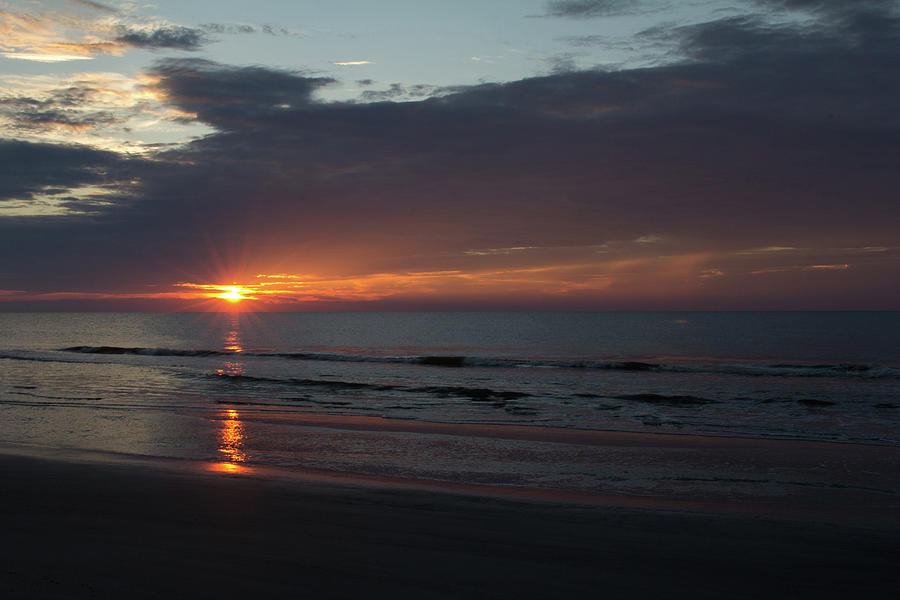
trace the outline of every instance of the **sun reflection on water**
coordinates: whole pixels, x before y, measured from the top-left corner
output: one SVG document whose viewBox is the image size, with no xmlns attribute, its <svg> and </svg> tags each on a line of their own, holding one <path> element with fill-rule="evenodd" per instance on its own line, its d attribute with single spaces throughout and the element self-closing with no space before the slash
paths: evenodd
<svg viewBox="0 0 900 600">
<path fill-rule="evenodd" d="M 235 354 L 235 358 L 229 358 L 224 361 L 224 366 L 216 371 L 221 375 L 241 375 L 245 373 L 244 364 L 237 358 L 239 354 L 244 351 L 244 347 L 242 339 L 239 315 L 232 315 L 227 325 L 223 340 L 223 346 L 224 350 Z"/>
<path fill-rule="evenodd" d="M 245 372 L 243 363 L 240 361 L 225 360 L 222 368 L 216 370 L 219 375 L 233 376 L 241 375 Z"/>
<path fill-rule="evenodd" d="M 242 450 L 244 437 L 243 425 L 236 410 L 228 410 L 223 429 L 220 434 L 220 444 L 219 452 L 226 454 L 231 462 L 242 462 L 246 461 L 248 455 Z"/>
<path fill-rule="evenodd" d="M 231 329 L 231 331 L 227 332 L 224 341 L 224 349 L 232 352 L 239 353 L 243 351 L 242 341 L 241 339 L 239 327 L 235 327 Z"/>
<path fill-rule="evenodd" d="M 240 414 L 236 410 L 230 409 L 224 413 L 223 426 L 219 433 L 219 443 L 218 452 L 225 456 L 226 461 L 215 463 L 212 468 L 216 471 L 231 473 L 248 472 L 249 468 L 244 464 L 248 459 L 248 455 L 244 449 L 245 436 L 244 425 L 240 419 Z"/>
<path fill-rule="evenodd" d="M 218 435 L 218 451 L 223 457 L 224 461 L 215 463 L 210 467 L 214 471 L 224 473 L 245 473 L 253 471 L 246 463 L 249 457 L 245 449 L 245 440 L 246 436 L 245 427 L 237 410 L 229 409 L 222 414 L 222 425 Z M 222 347 L 227 353 L 217 373 L 224 376 L 239 376 L 245 374 L 245 364 L 240 355 L 245 349 L 242 332 L 242 316 L 239 312 L 225 315 L 226 321 L 221 324 Z"/>
</svg>

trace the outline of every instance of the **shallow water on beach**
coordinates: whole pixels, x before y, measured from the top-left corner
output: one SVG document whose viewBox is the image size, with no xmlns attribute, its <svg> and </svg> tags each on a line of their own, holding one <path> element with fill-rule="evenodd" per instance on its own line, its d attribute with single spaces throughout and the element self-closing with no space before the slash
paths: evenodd
<svg viewBox="0 0 900 600">
<path fill-rule="evenodd" d="M 360 442 L 360 434 L 321 438 L 322 431 L 290 424 L 290 415 L 352 415 L 428 422 L 801 439 L 894 446 L 900 439 L 900 313 L 421 313 L 257 314 L 233 312 L 212 314 L 0 314 L 0 441 L 202 460 L 226 459 L 228 463 L 336 468 L 364 460 L 378 436 Z M 579 457 L 576 448 L 530 461 L 530 478 L 554 480 L 582 477 L 595 457 Z M 461 469 L 477 480 L 480 458 L 493 452 L 527 455 L 528 447 L 511 443 L 490 448 L 469 447 L 456 453 L 455 465 L 432 465 L 434 471 Z M 377 452 L 404 454 L 411 465 L 416 455 L 439 464 L 440 453 L 433 444 L 427 452 L 400 433 Z"/>
</svg>

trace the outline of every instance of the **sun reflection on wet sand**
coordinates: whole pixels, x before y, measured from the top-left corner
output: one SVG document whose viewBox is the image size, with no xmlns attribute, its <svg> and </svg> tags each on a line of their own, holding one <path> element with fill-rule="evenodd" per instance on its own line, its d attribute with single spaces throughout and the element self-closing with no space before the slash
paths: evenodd
<svg viewBox="0 0 900 600">
<path fill-rule="evenodd" d="M 223 473 L 240 473 L 244 474 L 253 472 L 253 469 L 244 465 L 225 462 L 221 462 L 219 463 L 212 463 L 209 468 L 211 471 Z"/>
</svg>

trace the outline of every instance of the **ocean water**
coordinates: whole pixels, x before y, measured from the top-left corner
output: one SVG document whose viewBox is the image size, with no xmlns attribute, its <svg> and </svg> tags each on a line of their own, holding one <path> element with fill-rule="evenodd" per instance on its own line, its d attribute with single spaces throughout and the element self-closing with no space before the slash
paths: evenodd
<svg viewBox="0 0 900 600">
<path fill-rule="evenodd" d="M 232 313 L 208 314 L 0 313 L 0 442 L 141 455 L 288 467 L 295 466 L 404 474 L 415 464 L 430 461 L 429 474 L 466 471 L 468 479 L 478 479 L 479 457 L 499 450 L 472 445 L 443 454 L 437 441 L 424 450 L 413 435 L 341 432 L 291 422 L 291 415 L 346 415 L 426 422 L 798 439 L 879 445 L 900 444 L 900 312 L 473 313 Z M 581 459 L 580 477 L 596 458 L 548 452 L 535 459 L 495 468 L 493 473 L 531 469 L 529 477 L 563 477 Z M 502 451 L 522 454 L 535 447 L 508 442 Z"/>
</svg>

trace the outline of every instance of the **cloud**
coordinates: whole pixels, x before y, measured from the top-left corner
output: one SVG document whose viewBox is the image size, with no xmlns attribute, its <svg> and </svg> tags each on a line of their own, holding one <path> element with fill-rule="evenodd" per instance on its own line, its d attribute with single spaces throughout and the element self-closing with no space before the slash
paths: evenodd
<svg viewBox="0 0 900 600">
<path fill-rule="evenodd" d="M 583 19 L 626 14 L 637 9 L 640 3 L 635 0 L 552 0 L 547 3 L 547 16 Z"/>
<path fill-rule="evenodd" d="M 211 41 L 209 28 L 193 28 L 165 22 L 149 22 L 101 4 L 92 2 L 71 2 L 69 6 L 44 7 L 43 11 L 38 7 L 30 11 L 19 9 L 0 10 L 0 53 L 7 58 L 40 62 L 60 62 L 89 59 L 101 55 L 121 56 L 132 48 L 196 51 Z M 277 29 L 263 26 L 259 29 L 276 35 Z M 224 32 L 228 26 L 218 26 Z"/>
<path fill-rule="evenodd" d="M 792 246 L 768 246 L 770 247 L 756 248 L 748 250 L 743 250 L 735 253 L 739 255 L 765 255 L 773 253 L 796 252 L 798 249 Z"/>
<path fill-rule="evenodd" d="M 69 0 L 69 1 L 79 5 L 104 12 L 111 13 L 116 13 L 117 9 L 111 7 L 91 0 Z"/>
<path fill-rule="evenodd" d="M 47 129 L 66 128 L 74 130 L 84 130 L 121 122 L 114 113 L 102 111 L 90 113 L 81 113 L 73 111 L 45 110 L 27 110 L 34 107 L 25 106 L 26 110 L 17 110 L 17 125 L 23 128 L 38 129 Z M 0 110 L 6 105 L 21 108 L 21 101 L 0 101 Z"/>
<path fill-rule="evenodd" d="M 130 153 L 149 152 L 158 148 L 151 124 L 155 127 L 166 123 L 172 137 L 181 129 L 185 140 L 191 128 L 182 124 L 188 115 L 162 104 L 160 97 L 147 86 L 152 80 L 146 76 L 133 77 L 106 73 L 79 73 L 67 77 L 51 76 L 0 76 L 0 86 L 5 92 L 0 98 L 0 136 L 36 142 L 71 143 L 76 132 L 78 142 L 93 147 Z M 193 133 L 199 132 L 193 127 Z"/>
<path fill-rule="evenodd" d="M 155 89 L 180 109 L 197 115 L 198 120 L 224 128 L 234 127 L 236 122 L 247 123 L 286 115 L 288 110 L 306 106 L 313 102 L 312 95 L 318 88 L 333 83 L 334 79 L 309 77 L 295 73 L 259 67 L 231 67 L 200 59 L 167 59 L 157 63 L 150 73 L 159 79 Z"/>
<path fill-rule="evenodd" d="M 92 56 L 84 56 L 68 54 L 37 54 L 29 53 L 3 52 L 2 55 L 6 58 L 17 60 L 23 60 L 47 63 L 66 62 L 76 60 L 90 60 Z"/>
<path fill-rule="evenodd" d="M 409 102 L 407 84 L 368 97 L 379 102 L 322 102 L 315 93 L 333 80 L 298 72 L 226 65 L 198 59 L 163 59 L 150 71 L 145 90 L 180 114 L 210 128 L 210 134 L 142 161 L 118 163 L 113 155 L 68 148 L 57 156 L 44 146 L 23 149 L 46 167 L 13 179 L 5 198 L 32 197 L 77 185 L 122 185 L 124 206 L 94 207 L 94 217 L 78 217 L 78 227 L 33 223 L 30 237 L 0 218 L 0 272 L 16 274 L 0 281 L 2 289 L 35 289 L 61 271 L 99 287 L 245 281 L 260 273 L 288 273 L 316 280 L 318 297 L 360 297 L 375 290 L 385 301 L 447 293 L 463 280 L 467 291 L 495 299 L 519 290 L 532 301 L 595 307 L 663 305 L 676 299 L 684 306 L 741 305 L 779 297 L 796 306 L 841 305 L 864 291 L 883 304 L 900 301 L 897 251 L 861 252 L 860 248 L 896 248 L 900 149 L 899 85 L 894 64 L 900 26 L 890 13 L 868 5 L 796 23 L 772 23 L 759 14 L 645 33 L 668 41 L 680 54 L 669 63 L 640 69 L 572 71 L 514 81 L 457 88 Z M 91 168 L 92 160 L 104 166 L 106 180 Z M 439 278 L 410 275 L 442 272 Z"/>
<path fill-rule="evenodd" d="M 207 23 L 199 26 L 202 31 L 210 33 L 223 34 L 252 34 L 258 31 L 256 27 L 244 24 L 231 24 Z"/>
<path fill-rule="evenodd" d="M 752 3 L 764 7 L 791 10 L 834 11 L 842 12 L 847 10 L 851 11 L 892 8 L 896 7 L 896 0 L 857 0 L 851 4 L 843 0 L 752 0 Z"/>
<path fill-rule="evenodd" d="M 246 24 L 210 23 L 199 25 L 199 29 L 208 33 L 237 35 L 262 33 L 274 36 L 293 35 L 290 30 L 269 24 L 264 24 L 259 26 Z"/>
<path fill-rule="evenodd" d="M 255 231 L 266 231 L 268 244 L 289 249 L 301 229 L 303 262 L 320 275 L 333 269 L 389 270 L 400 265 L 390 257 L 391 246 L 406 238 L 418 251 L 422 268 L 461 266 L 460 256 L 496 260 L 520 253 L 475 256 L 468 249 L 584 244 L 587 249 L 630 234 L 627 253 L 686 252 L 676 241 L 692 239 L 723 250 L 761 241 L 757 232 L 805 239 L 844 230 L 854 222 L 872 236 L 873 216 L 891 208 L 888 146 L 872 144 L 872 120 L 850 112 L 836 123 L 825 114 L 810 114 L 808 120 L 787 127 L 779 107 L 810 82 L 798 81 L 798 87 L 769 91 L 783 102 L 758 103 L 733 81 L 730 72 L 708 65 L 679 66 L 622 73 L 580 72 L 470 87 L 421 102 L 365 104 L 317 103 L 310 93 L 323 83 L 298 75 L 179 60 L 179 69 L 164 68 L 160 87 L 179 91 L 169 98 L 220 131 L 166 156 L 185 165 L 185 177 L 150 186 L 146 193 L 162 200 L 177 188 L 179 197 L 191 197 L 194 209 L 213 216 L 215 236 L 243 240 L 249 223 L 228 220 L 253 198 Z M 865 198 L 847 215 L 844 202 L 858 195 Z M 762 77 L 741 84 L 766 86 Z M 181 89 L 185 83 L 203 90 Z"/>
<path fill-rule="evenodd" d="M 87 59 L 96 54 L 115 53 L 119 50 L 115 45 L 94 36 L 81 33 L 91 28 L 92 20 L 63 13 L 31 14 L 9 10 L 0 10 L 0 54 L 8 58 L 44 62 L 58 62 Z"/>
<path fill-rule="evenodd" d="M 152 28 L 122 27 L 120 32 L 115 41 L 134 47 L 152 49 L 172 49 L 193 51 L 198 49 L 208 42 L 208 39 L 203 31 L 199 29 L 170 25 L 165 25 L 160 27 Z"/>
<path fill-rule="evenodd" d="M 420 84 L 406 86 L 400 83 L 392 83 L 387 90 L 366 90 L 361 95 L 361 99 L 368 102 L 392 100 L 393 101 L 419 99 L 440 95 L 448 92 L 447 88 Z M 372 81 L 367 79 L 370 83 L 364 84 L 357 82 L 361 85 L 371 85 Z"/>
<path fill-rule="evenodd" d="M 260 27 L 260 31 L 267 34 L 272 35 L 293 35 L 293 32 L 284 28 L 277 27 L 273 25 L 269 24 L 265 24 Z"/>
<path fill-rule="evenodd" d="M 799 271 L 806 272 L 845 270 L 850 268 L 850 264 L 829 264 L 827 265 L 805 265 L 797 266 L 775 267 L 755 270 L 750 273 L 753 275 L 793 272 Z"/>
<path fill-rule="evenodd" d="M 88 97 L 95 93 L 95 89 L 88 87 L 70 87 L 65 89 L 59 89 L 48 97 L 39 100 L 31 97 L 13 96 L 0 99 L 0 118 L 5 117 L 12 121 L 13 127 L 28 130 L 44 130 L 60 128 L 66 128 L 74 130 L 84 130 L 120 122 L 123 120 L 111 111 L 103 110 L 81 110 L 89 101 Z"/>
<path fill-rule="evenodd" d="M 545 16 L 578 19 L 587 19 L 662 11 L 672 7 L 667 3 L 649 0 L 549 0 L 546 4 Z M 851 3 L 844 0 L 745 0 L 744 4 L 739 2 L 730 9 L 750 13 L 754 6 L 771 13 L 781 11 L 797 11 L 815 14 L 832 13 L 855 13 L 861 10 L 889 10 L 897 8 L 895 0 L 857 0 Z"/>
<path fill-rule="evenodd" d="M 103 184 L 110 181 L 110 173 L 117 172 L 121 175 L 127 171 L 124 161 L 115 153 L 99 151 L 83 147 L 38 144 L 0 139 L 0 205 L 13 201 L 29 200 L 44 192 L 58 193 L 78 186 Z"/>
</svg>

